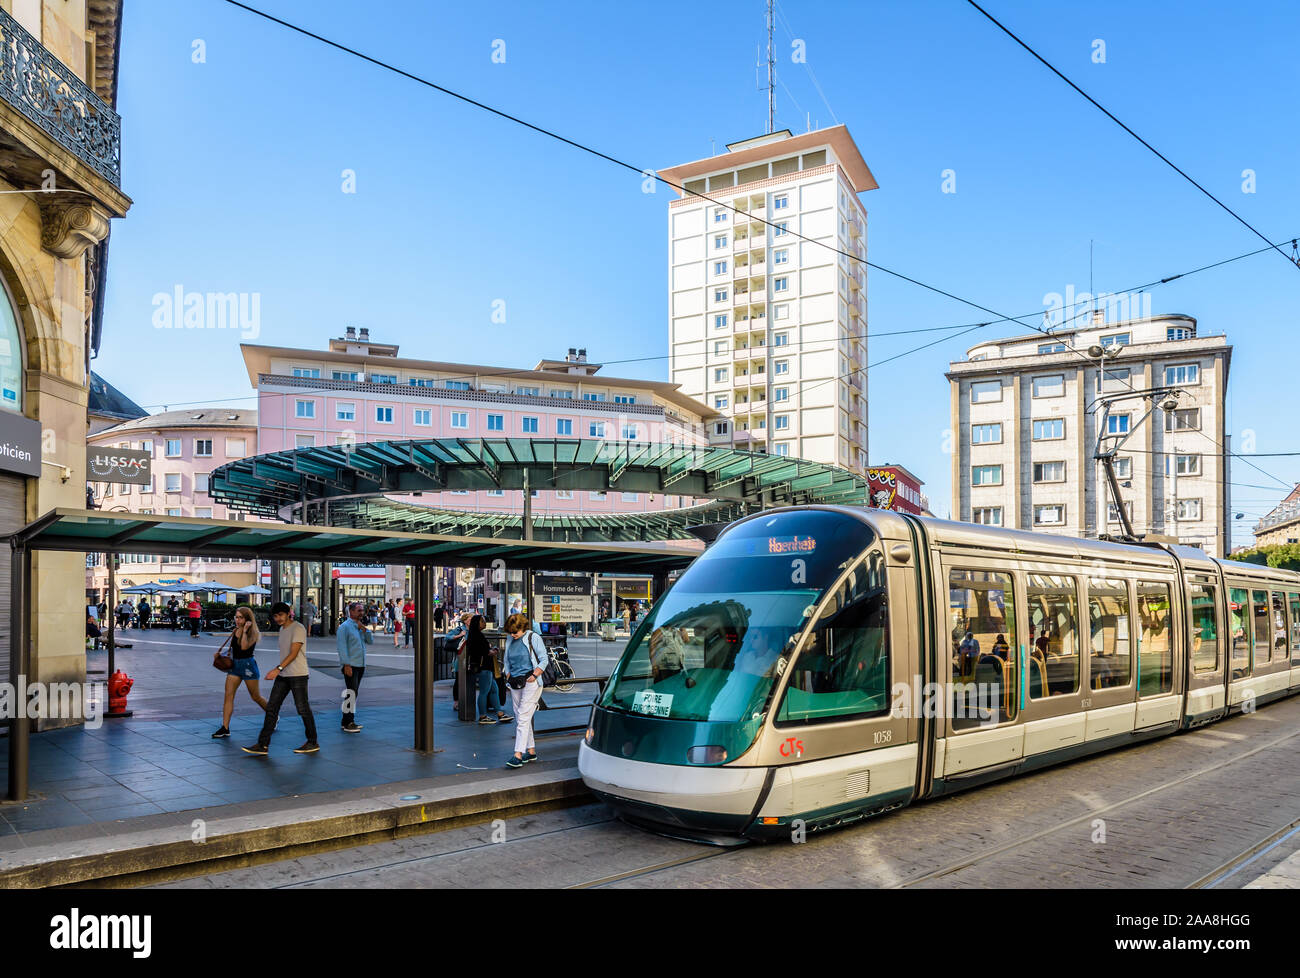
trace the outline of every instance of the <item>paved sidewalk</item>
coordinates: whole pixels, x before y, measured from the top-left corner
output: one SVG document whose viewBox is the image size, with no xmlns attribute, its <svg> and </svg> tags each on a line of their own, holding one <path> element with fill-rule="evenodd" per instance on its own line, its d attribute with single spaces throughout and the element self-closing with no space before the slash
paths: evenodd
<svg viewBox="0 0 1300 978">
<path fill-rule="evenodd" d="M 6 837 L 254 801 L 373 786 L 416 779 L 505 770 L 504 763 L 513 748 L 514 724 L 481 725 L 457 721 L 448 680 L 434 684 L 434 733 L 436 753 L 425 757 L 411 750 L 414 735 L 412 658 L 409 649 L 393 649 L 390 637 L 376 633 L 359 699 L 357 718 L 364 731 L 349 736 L 339 729 L 339 700 L 344 689 L 332 638 L 309 639 L 310 691 L 321 751 L 307 756 L 291 753 L 304 740 L 302 724 L 289 698 L 283 706 L 269 757 L 246 756 L 239 746 L 255 742 L 263 716 L 243 688 L 237 692 L 229 739 L 210 739 L 220 722 L 223 676 L 210 667 L 219 638 L 156 630 L 125 633 L 135 647 L 117 652 L 117 666 L 137 681 L 128 701 L 136 715 L 124 720 L 104 720 L 98 730 L 81 727 L 36 733 L 31 737 L 30 798 L 22 803 L 0 803 L 0 845 Z M 579 708 L 539 712 L 534 724 L 541 758 L 573 760 L 582 731 L 547 735 L 552 728 L 585 724 L 588 711 Z M 578 643 L 571 654 L 579 675 L 605 674 L 622 643 Z M 595 687 L 579 685 L 570 694 L 546 693 L 549 705 L 590 702 Z M 256 655 L 263 672 L 275 664 L 275 635 L 265 636 Z M 106 669 L 105 652 L 90 653 L 88 669 L 102 671 Z M 0 779 L 8 760 L 0 737 Z"/>
</svg>

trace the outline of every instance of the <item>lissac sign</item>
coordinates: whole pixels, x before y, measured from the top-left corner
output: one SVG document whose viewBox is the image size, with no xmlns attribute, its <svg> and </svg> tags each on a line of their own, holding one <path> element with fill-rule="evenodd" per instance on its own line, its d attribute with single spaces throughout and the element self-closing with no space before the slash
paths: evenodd
<svg viewBox="0 0 1300 978">
<path fill-rule="evenodd" d="M 120 448 L 96 448 L 92 447 L 87 449 L 87 477 L 89 481 L 139 485 L 149 485 L 152 477 L 151 468 L 151 453 L 146 451 Z"/>
</svg>

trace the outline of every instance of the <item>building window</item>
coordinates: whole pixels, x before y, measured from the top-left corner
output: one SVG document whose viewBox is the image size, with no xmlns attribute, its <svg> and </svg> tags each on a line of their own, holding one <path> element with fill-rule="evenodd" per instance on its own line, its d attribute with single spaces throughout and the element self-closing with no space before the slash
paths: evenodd
<svg viewBox="0 0 1300 978">
<path fill-rule="evenodd" d="M 998 402 L 1002 400 L 1002 386 L 1000 381 L 988 381 L 972 382 L 970 386 L 971 403 L 983 403 Z"/>
<path fill-rule="evenodd" d="M 170 493 L 177 493 L 181 491 L 181 473 L 167 473 L 165 476 L 165 492 Z"/>
<path fill-rule="evenodd" d="M 1179 476 L 1195 476 L 1200 475 L 1200 456 L 1193 454 L 1188 455 L 1180 454 L 1175 454 L 1171 456 L 1166 454 L 1165 465 L 1166 475 L 1170 475 L 1172 470 Z"/>
<path fill-rule="evenodd" d="M 1178 409 L 1172 412 L 1165 412 L 1165 431 L 1199 430 L 1201 426 L 1199 408 L 1190 408 L 1186 409 Z"/>
<path fill-rule="evenodd" d="M 605 501 L 608 495 L 604 492 L 598 491 L 593 491 L 588 493 L 590 501 Z"/>
<path fill-rule="evenodd" d="M 726 260 L 723 260 L 715 262 L 715 275 L 725 275 L 728 270 L 728 263 Z"/>
<path fill-rule="evenodd" d="M 1191 339 L 1195 337 L 1195 329 L 1188 327 L 1169 327 L 1167 330 L 1167 340 L 1170 341 Z"/>
<path fill-rule="evenodd" d="M 589 437 L 596 438 L 605 438 L 605 422 L 599 421 L 589 423 Z"/>
<path fill-rule="evenodd" d="M 1100 389 L 1104 392 L 1115 392 L 1133 388 L 1130 382 L 1131 370 L 1126 368 L 1103 368 L 1099 376 L 1101 385 Z"/>
<path fill-rule="evenodd" d="M 208 493 L 209 477 L 209 473 L 195 473 L 193 477 L 193 488 L 195 493 L 201 492 Z M 124 486 L 123 489 L 129 489 L 129 486 Z"/>
<path fill-rule="evenodd" d="M 777 321 L 784 321 L 790 317 L 790 303 L 784 303 L 773 306 L 773 318 Z"/>
<path fill-rule="evenodd" d="M 1065 506 L 1060 504 L 1050 504 L 1046 505 L 1037 505 L 1033 507 L 1033 521 L 1035 526 L 1046 526 L 1063 525 L 1065 521 Z"/>
<path fill-rule="evenodd" d="M 713 211 L 713 218 L 715 223 L 721 223 L 726 221 L 727 217 L 727 210 L 723 207 L 715 207 Z"/>
<path fill-rule="evenodd" d="M 1002 507 L 982 507 L 973 509 L 972 514 L 972 521 L 977 524 L 995 526 L 1002 526 Z"/>
<path fill-rule="evenodd" d="M 1050 462 L 1033 463 L 1033 483 L 1057 483 L 1065 481 L 1065 461 L 1052 461 Z"/>
<path fill-rule="evenodd" d="M 182 439 L 165 439 L 165 457 L 180 457 L 182 454 Z"/>
<path fill-rule="evenodd" d="M 972 424 L 971 429 L 971 444 L 997 444 L 1002 442 L 1002 423 L 989 423 L 987 424 Z"/>
<path fill-rule="evenodd" d="M 725 248 L 729 242 L 726 234 L 715 236 L 715 248 Z"/>
<path fill-rule="evenodd" d="M 606 400 L 606 396 L 604 392 L 598 393 L 592 393 L 588 392 L 583 395 L 584 400 L 596 402 L 602 402 Z"/>
<path fill-rule="evenodd" d="M 791 445 L 787 442 L 779 442 L 774 445 L 773 452 L 774 455 L 783 457 L 791 455 Z"/>
<path fill-rule="evenodd" d="M 715 382 L 718 383 L 726 382 L 728 378 L 728 372 L 727 368 L 715 368 L 714 375 L 715 373 Z"/>
<path fill-rule="evenodd" d="M 1127 434 L 1130 429 L 1131 415 L 1125 414 L 1119 415 L 1112 415 L 1107 418 L 1107 436 Z"/>
<path fill-rule="evenodd" d="M 1166 386 L 1187 386 L 1199 384 L 1199 366 L 1195 364 L 1179 364 L 1164 367 L 1164 381 Z"/>
<path fill-rule="evenodd" d="M 464 429 L 468 428 L 468 412 L 462 412 L 452 411 L 450 418 L 450 426 L 454 429 Z"/>
<path fill-rule="evenodd" d="M 636 400 L 635 396 L 629 395 L 615 395 L 613 399 L 615 403 L 628 404 L 635 404 Z"/>
<path fill-rule="evenodd" d="M 789 345 L 789 333 L 778 333 L 773 335 L 773 346 L 777 347 Z"/>
<path fill-rule="evenodd" d="M 504 497 L 504 491 L 500 489 L 490 489 L 486 491 L 486 495 L 490 497 Z"/>
<path fill-rule="evenodd" d="M 1119 512 L 1114 503 L 1107 503 L 1107 519 L 1109 523 L 1116 523 L 1120 522 Z M 1132 501 L 1124 501 L 1123 503 L 1125 516 L 1131 521 L 1133 514 L 1133 505 Z"/>
<path fill-rule="evenodd" d="M 716 356 L 725 356 L 728 351 L 727 348 L 727 341 L 715 341 L 714 352 Z"/>
<path fill-rule="evenodd" d="M 778 292 L 787 291 L 789 288 L 789 278 L 785 276 L 773 278 L 773 291 Z"/>
<path fill-rule="evenodd" d="M 1118 479 L 1132 479 L 1132 457 L 1118 457 L 1114 459 L 1114 470 L 1115 474 Z"/>
<path fill-rule="evenodd" d="M 213 443 L 211 439 L 195 439 L 194 446 L 194 453 L 196 457 L 211 457 L 213 453 Z"/>
<path fill-rule="evenodd" d="M 154 492 L 152 475 L 150 475 L 148 483 L 139 487 L 140 494 L 151 494 Z"/>
<path fill-rule="evenodd" d="M 171 517 L 182 517 L 182 510 L 178 506 L 171 508 L 166 508 L 165 515 Z M 176 563 L 183 559 L 175 556 L 163 556 L 161 563 Z"/>
<path fill-rule="evenodd" d="M 1201 499 L 1178 499 L 1177 504 L 1176 519 L 1182 521 L 1193 521 L 1201 519 Z"/>
<path fill-rule="evenodd" d="M 638 426 L 634 424 L 626 424 L 622 426 L 622 432 L 621 437 L 625 440 L 635 440 L 637 437 Z"/>
<path fill-rule="evenodd" d="M 376 409 L 375 419 L 377 423 L 392 423 L 393 419 L 393 411 L 392 407 L 377 406 Z"/>
<path fill-rule="evenodd" d="M 338 381 L 357 382 L 359 373 L 355 371 L 337 371 L 332 371 L 331 376 L 333 380 Z"/>
<path fill-rule="evenodd" d="M 487 430 L 492 431 L 504 431 L 504 416 L 500 414 L 487 414 Z"/>
<path fill-rule="evenodd" d="M 787 374 L 789 371 L 789 361 L 776 361 L 774 364 L 774 374 Z"/>
<path fill-rule="evenodd" d="M 572 435 L 572 419 L 562 418 L 556 418 L 556 432 L 557 436 L 567 436 Z"/>
<path fill-rule="evenodd" d="M 293 377 L 302 378 L 320 378 L 321 373 L 319 368 L 293 367 L 291 372 Z"/>
<path fill-rule="evenodd" d="M 1047 375 L 1049 376 L 1036 377 L 1031 380 L 1032 398 L 1042 398 L 1063 396 L 1065 392 L 1064 375 Z"/>
<path fill-rule="evenodd" d="M 372 374 L 369 382 L 377 384 L 391 384 L 396 385 L 398 376 L 386 374 Z"/>
<path fill-rule="evenodd" d="M 789 261 L 789 248 L 785 249 L 778 249 L 773 252 L 773 264 L 787 264 Z"/>
<path fill-rule="evenodd" d="M 227 458 L 241 458 L 245 456 L 246 450 L 246 440 L 242 438 L 227 438 L 225 441 L 225 454 Z M 152 452 L 152 445 L 150 444 L 147 450 Z M 144 443 L 142 443 L 142 448 L 144 447 Z"/>
<path fill-rule="evenodd" d="M 557 489 L 555 493 L 555 498 L 558 500 L 570 500 L 573 498 L 573 494 L 572 490 Z"/>
<path fill-rule="evenodd" d="M 446 380 L 444 385 L 445 389 L 454 390 L 467 391 L 471 389 L 471 385 L 468 381 Z"/>
<path fill-rule="evenodd" d="M 421 378 L 413 377 L 408 380 L 408 386 L 427 388 L 432 388 L 436 386 L 436 381 L 432 378 Z"/>
<path fill-rule="evenodd" d="M 779 387 L 773 389 L 773 400 L 778 402 L 788 400 L 789 396 L 789 387 Z"/>
<path fill-rule="evenodd" d="M 788 194 L 780 194 L 773 197 L 773 209 L 776 210 L 789 208 L 789 198 Z"/>
<path fill-rule="evenodd" d="M 413 409 L 413 424 L 417 426 L 431 426 L 431 409 Z"/>
<path fill-rule="evenodd" d="M 571 390 L 553 389 L 549 391 L 549 396 L 553 398 L 566 399 L 573 399 L 574 392 Z"/>
<path fill-rule="evenodd" d="M 727 288 L 720 288 L 715 290 L 715 302 L 726 302 L 729 297 L 729 292 Z"/>
<path fill-rule="evenodd" d="M 789 221 L 783 221 L 775 224 L 774 228 L 773 237 L 779 237 L 789 233 Z"/>
<path fill-rule="evenodd" d="M 715 329 L 725 329 L 728 325 L 728 314 L 719 314 L 715 316 Z"/>
<path fill-rule="evenodd" d="M 350 422 L 355 421 L 355 403 L 336 403 L 336 420 Z"/>
<path fill-rule="evenodd" d="M 1037 352 L 1041 355 L 1059 353 L 1066 351 L 1066 344 L 1057 342 L 1053 343 L 1039 344 Z"/>
<path fill-rule="evenodd" d="M 1100 337 L 1100 345 L 1103 347 L 1131 345 L 1131 334 L 1126 332 L 1107 335 Z"/>
<path fill-rule="evenodd" d="M 295 417 L 306 419 L 315 419 L 315 402 L 312 400 L 297 400 L 295 404 Z"/>
<path fill-rule="evenodd" d="M 539 387 L 521 386 L 516 386 L 516 393 L 520 395 L 531 396 L 539 396 Z"/>
<path fill-rule="evenodd" d="M 726 435 L 729 431 L 729 422 L 723 421 L 715 422 L 715 435 Z"/>
<path fill-rule="evenodd" d="M 790 415 L 777 415 L 774 419 L 774 430 L 789 430 Z"/>
<path fill-rule="evenodd" d="M 620 494 L 623 501 L 634 502 L 639 501 L 639 493 L 633 492 L 624 492 Z"/>
<path fill-rule="evenodd" d="M 972 466 L 972 486 L 990 486 L 1002 484 L 1002 466 L 998 465 Z"/>
<path fill-rule="evenodd" d="M 536 417 L 525 417 L 521 419 L 521 431 L 524 433 L 538 433 L 539 429 L 539 419 Z"/>
<path fill-rule="evenodd" d="M 309 434 L 295 434 L 295 449 L 311 448 L 315 446 L 315 435 Z"/>
</svg>

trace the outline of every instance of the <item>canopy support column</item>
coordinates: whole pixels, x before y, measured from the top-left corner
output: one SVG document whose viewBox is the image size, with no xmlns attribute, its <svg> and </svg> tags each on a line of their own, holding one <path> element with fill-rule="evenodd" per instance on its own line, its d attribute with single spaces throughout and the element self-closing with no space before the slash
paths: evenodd
<svg viewBox="0 0 1300 978">
<path fill-rule="evenodd" d="M 414 570 L 414 598 L 416 609 L 416 623 L 414 675 L 415 694 L 414 699 L 415 722 L 414 731 L 414 749 L 422 753 L 432 753 L 434 748 L 433 717 L 434 639 L 435 626 L 432 611 L 434 602 L 433 569 L 426 565 L 415 565 Z"/>
</svg>

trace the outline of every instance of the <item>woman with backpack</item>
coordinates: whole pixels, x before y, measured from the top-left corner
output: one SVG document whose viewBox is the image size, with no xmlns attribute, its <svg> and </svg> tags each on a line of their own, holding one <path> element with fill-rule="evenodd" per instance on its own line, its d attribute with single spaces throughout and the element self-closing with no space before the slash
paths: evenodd
<svg viewBox="0 0 1300 978">
<path fill-rule="evenodd" d="M 504 657 L 503 672 L 509 686 L 516 719 L 515 750 L 506 767 L 518 768 L 537 758 L 532 720 L 542 693 L 542 676 L 549 662 L 549 655 L 541 637 L 532 631 L 530 619 L 525 614 L 512 614 L 507 619 L 505 629 L 509 637 Z"/>
<path fill-rule="evenodd" d="M 490 724 L 512 720 L 501 708 L 494 668 L 494 652 L 484 633 L 485 618 L 476 614 L 470 621 L 467 642 L 467 667 L 470 675 L 476 678 L 477 686 L 478 724 Z"/>
</svg>

